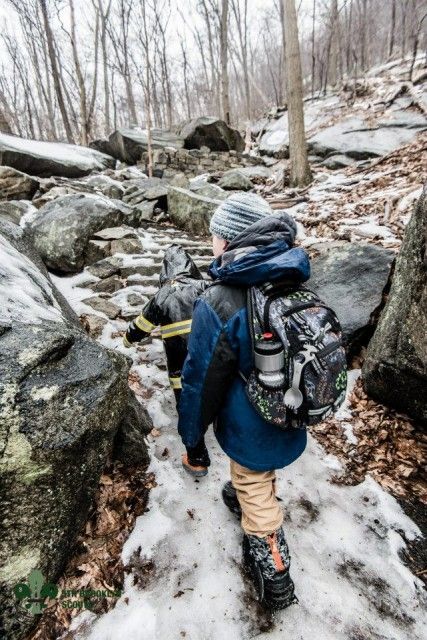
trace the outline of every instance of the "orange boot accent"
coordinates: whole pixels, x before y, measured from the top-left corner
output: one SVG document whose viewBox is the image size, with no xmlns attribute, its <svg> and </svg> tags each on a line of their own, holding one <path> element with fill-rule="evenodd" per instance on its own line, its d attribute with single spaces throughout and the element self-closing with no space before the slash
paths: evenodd
<svg viewBox="0 0 427 640">
<path fill-rule="evenodd" d="M 279 551 L 278 546 L 277 548 L 276 532 L 274 532 L 267 537 L 271 552 L 277 571 L 285 571 L 286 569 Z"/>
<path fill-rule="evenodd" d="M 194 477 L 202 477 L 208 474 L 208 468 L 204 466 L 200 465 L 193 466 L 189 463 L 188 459 L 188 455 L 186 453 L 182 455 L 182 464 L 184 468 L 188 473 Z"/>
</svg>

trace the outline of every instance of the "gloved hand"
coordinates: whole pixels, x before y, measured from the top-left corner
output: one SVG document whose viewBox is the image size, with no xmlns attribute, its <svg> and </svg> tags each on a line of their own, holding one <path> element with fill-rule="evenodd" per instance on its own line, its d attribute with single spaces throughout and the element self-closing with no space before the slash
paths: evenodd
<svg viewBox="0 0 427 640">
<path fill-rule="evenodd" d="M 133 343 L 138 342 L 142 340 L 150 334 L 144 331 L 137 327 L 133 320 L 129 325 L 127 330 L 123 337 L 123 345 L 128 349 Z"/>
</svg>

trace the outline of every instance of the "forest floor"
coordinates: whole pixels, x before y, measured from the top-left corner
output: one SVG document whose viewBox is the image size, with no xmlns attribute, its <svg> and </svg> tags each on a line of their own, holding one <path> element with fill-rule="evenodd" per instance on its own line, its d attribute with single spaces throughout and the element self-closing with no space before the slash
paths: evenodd
<svg viewBox="0 0 427 640">
<path fill-rule="evenodd" d="M 421 640 L 427 633 L 424 609 L 427 601 L 422 579 L 427 575 L 416 542 L 422 534 L 417 524 L 402 509 L 410 499 L 427 502 L 426 484 L 421 474 L 426 442 L 408 419 L 365 397 L 359 378 L 362 353 L 350 372 L 347 401 L 338 414 L 311 433 L 306 451 L 292 466 L 278 472 L 278 493 L 283 500 L 286 532 L 292 558 L 291 568 L 299 603 L 273 616 L 260 610 L 251 586 L 241 569 L 241 529 L 221 501 L 221 486 L 229 477 L 227 458 L 209 431 L 207 442 L 213 462 L 207 477 L 195 482 L 181 468 L 182 445 L 176 431 L 177 418 L 160 338 L 125 351 L 120 342 L 125 323 L 117 320 L 107 324 L 99 341 L 133 357 L 130 385 L 148 409 L 155 427 L 149 437 L 151 460 L 148 470 L 123 471 L 119 465 L 108 466 L 102 478 L 97 502 L 61 582 L 69 588 L 114 588 L 124 590 L 119 600 L 103 599 L 93 611 L 69 612 L 56 603 L 46 611 L 33 639 L 94 640 L 213 640 L 278 639 L 288 635 L 300 640 Z M 299 222 L 299 242 L 311 252 L 324 240 L 371 241 L 397 250 L 414 202 L 421 191 L 427 136 L 421 133 L 413 144 L 365 167 L 334 171 L 316 168 L 314 185 L 301 191 L 264 184 L 257 187 L 278 209 L 285 205 Z M 91 290 L 79 287 L 79 276 L 54 280 L 80 315 L 89 309 L 81 302 Z M 165 225 L 161 230 L 176 241 L 180 234 Z M 150 246 L 156 245 L 156 230 L 149 230 Z"/>
</svg>

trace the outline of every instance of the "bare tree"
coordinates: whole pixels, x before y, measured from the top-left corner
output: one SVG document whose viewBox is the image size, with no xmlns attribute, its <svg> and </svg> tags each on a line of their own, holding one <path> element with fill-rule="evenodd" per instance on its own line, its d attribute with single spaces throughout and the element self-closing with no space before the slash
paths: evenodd
<svg viewBox="0 0 427 640">
<path fill-rule="evenodd" d="M 46 0 L 40 0 L 40 4 L 42 12 L 43 19 L 47 43 L 55 91 L 65 130 L 68 142 L 74 143 L 74 139 L 64 99 L 62 86 L 59 73 L 53 34 L 50 25 L 48 13 L 46 4 Z"/>
<path fill-rule="evenodd" d="M 251 118 L 251 102 L 250 83 L 248 63 L 248 0 L 231 0 L 231 7 L 234 15 L 237 31 L 239 44 L 239 48 L 236 48 L 236 54 L 242 67 L 243 75 L 244 90 L 246 111 L 246 116 L 248 120 Z"/>
<path fill-rule="evenodd" d="M 298 32 L 297 17 L 294 0 L 283 0 L 285 39 L 285 58 L 289 127 L 290 180 L 292 186 L 305 186 L 311 182 L 312 176 L 308 162 L 305 134 L 303 102 L 302 76 Z"/>
<path fill-rule="evenodd" d="M 227 124 L 230 124 L 230 114 L 229 91 L 228 62 L 228 12 L 229 4 L 228 0 L 222 0 L 221 11 L 220 47 L 221 56 L 221 96 L 222 114 L 223 118 Z"/>
</svg>

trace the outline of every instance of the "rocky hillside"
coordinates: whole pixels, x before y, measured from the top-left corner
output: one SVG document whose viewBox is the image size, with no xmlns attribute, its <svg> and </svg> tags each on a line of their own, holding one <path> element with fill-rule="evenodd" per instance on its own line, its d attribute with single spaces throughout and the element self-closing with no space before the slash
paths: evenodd
<svg viewBox="0 0 427 640">
<path fill-rule="evenodd" d="M 0 548 L 4 566 L 1 576 L 7 638 L 20 639 L 36 622 L 21 606 L 18 616 L 11 588 L 37 567 L 56 581 L 69 560 L 67 577 L 78 587 L 94 582 L 100 589 L 120 560 L 126 573 L 123 596 L 108 615 L 97 615 L 114 606 L 107 598 L 95 613 L 64 612 L 58 602 L 43 615 L 33 639 L 57 638 L 72 623 L 66 638 L 98 640 L 128 638 L 145 623 L 153 636 L 171 638 L 170 611 L 182 636 L 214 623 L 216 637 L 252 637 L 269 628 L 273 639 L 281 637 L 283 619 L 263 620 L 234 564 L 238 530 L 225 517 L 217 501 L 218 487 L 226 473 L 224 460 L 212 438 L 209 443 L 216 466 L 205 486 L 213 505 L 207 509 L 204 497 L 186 498 L 195 487 L 179 473 L 180 448 L 161 341 L 155 332 L 151 342 L 125 351 L 121 339 L 127 325 L 156 290 L 165 247 L 174 242 L 185 246 L 205 275 L 212 256 L 207 227 L 214 208 L 233 190 L 253 190 L 267 197 L 275 211 L 287 210 L 298 222 L 298 242 L 312 256 L 312 286 L 336 310 L 343 324 L 352 384 L 356 380 L 368 346 L 365 370 L 369 399 L 359 382 L 339 416 L 314 434 L 326 450 L 311 438 L 312 463 L 298 462 L 286 490 L 289 536 L 300 541 L 301 557 L 295 560 L 302 588 L 303 629 L 292 617 L 286 621 L 304 638 L 316 632 L 335 640 L 365 638 L 422 639 L 423 627 L 420 609 L 422 569 L 412 562 L 409 569 L 400 558 L 408 541 L 418 539 L 421 530 L 403 513 L 394 498 L 427 500 L 426 487 L 421 475 L 425 405 L 419 391 L 427 381 L 423 305 L 426 288 L 422 235 L 426 227 L 425 199 L 421 200 L 412 222 L 408 223 L 425 181 L 427 130 L 425 91 L 420 58 L 413 85 L 404 81 L 407 63 L 394 63 L 371 71 L 363 83 L 350 84 L 343 93 L 306 101 L 306 122 L 314 179 L 306 190 L 287 187 L 287 116 L 278 110 L 254 125 L 251 150 L 237 131 L 213 118 L 198 119 L 176 133 L 154 131 L 154 177 L 147 177 L 147 132 L 123 129 L 87 148 L 26 140 L 0 133 L 0 350 L 1 478 L 5 489 L 6 529 Z M 139 517 L 127 543 L 119 532 L 131 530 L 129 510 L 120 508 L 125 476 L 145 471 L 150 455 L 150 512 Z M 84 562 L 73 545 L 88 516 L 101 477 L 97 521 L 87 521 Z M 207 541 L 211 550 L 189 576 L 189 548 Z M 227 591 L 219 605 L 205 576 L 216 574 L 215 591 Z M 195 611 L 195 629 L 187 629 L 185 613 L 190 608 Z M 403 401 L 396 402 L 403 369 L 406 387 Z M 100 475 L 113 458 L 121 462 L 110 475 Z M 400 300 L 406 300 L 402 327 L 397 322 Z M 323 586 L 317 602 L 311 599 L 314 584 Z M 342 595 L 342 602 L 331 602 L 331 588 Z M 318 554 L 319 545 L 340 558 Z M 349 533 L 346 540 L 337 535 L 337 525 Z M 404 246 L 393 275 L 393 265 L 403 240 Z M 404 352 L 399 335 L 414 347 Z M 206 520 L 217 524 L 206 532 Z M 123 611 L 129 627 L 123 632 Z M 242 591 L 250 604 L 243 608 Z"/>
</svg>

